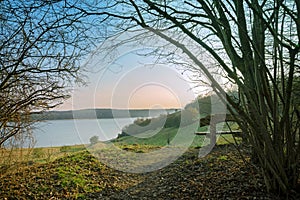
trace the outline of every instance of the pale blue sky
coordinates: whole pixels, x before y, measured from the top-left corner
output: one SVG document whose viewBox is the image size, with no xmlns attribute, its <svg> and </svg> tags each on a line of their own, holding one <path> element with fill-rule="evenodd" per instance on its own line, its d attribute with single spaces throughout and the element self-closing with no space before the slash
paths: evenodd
<svg viewBox="0 0 300 200">
<path fill-rule="evenodd" d="M 188 80 L 178 71 L 174 65 L 170 64 L 153 64 L 154 58 L 150 56 L 143 56 L 135 54 L 135 52 L 127 52 L 127 53 L 119 57 L 103 69 L 102 62 L 93 62 L 93 66 L 88 68 L 88 73 L 87 74 L 89 83 L 87 87 L 75 88 L 71 98 L 57 109 L 61 110 L 96 108 L 175 108 L 182 108 L 196 97 Z"/>
</svg>

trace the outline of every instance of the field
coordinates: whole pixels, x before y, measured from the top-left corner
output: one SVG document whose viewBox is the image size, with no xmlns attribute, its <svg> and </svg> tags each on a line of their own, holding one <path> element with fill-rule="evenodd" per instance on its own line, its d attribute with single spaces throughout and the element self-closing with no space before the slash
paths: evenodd
<svg viewBox="0 0 300 200">
<path fill-rule="evenodd" d="M 5 150 L 1 150 L 2 158 L 11 158 L 1 160 L 0 191 L 0 199 L 129 199 L 210 199 L 229 198 L 234 199 L 242 197 L 246 199 L 258 198 L 271 199 L 279 199 L 265 190 L 261 176 L 254 168 L 248 169 L 244 161 L 249 162 L 247 151 L 243 152 L 244 160 L 240 157 L 238 152 L 230 142 L 234 142 L 232 136 L 219 137 L 218 144 L 211 153 L 202 158 L 197 157 L 206 136 L 189 135 L 194 137 L 190 145 L 180 157 L 161 169 L 142 173 L 132 173 L 126 172 L 131 160 L 123 163 L 119 160 L 123 155 L 114 150 L 106 147 L 113 146 L 120 150 L 142 156 L 150 152 L 154 152 L 163 148 L 167 145 L 170 150 L 177 148 L 173 140 L 178 130 L 173 128 L 167 128 L 162 130 L 150 139 L 127 136 L 104 143 L 100 142 L 94 145 L 83 145 L 45 148 Z M 104 154 L 110 156 L 119 167 L 115 168 L 106 162 Z M 167 137 L 171 138 L 169 146 Z M 141 166 L 136 165 L 136 170 Z M 143 133 L 148 135 L 153 133 Z"/>
<path fill-rule="evenodd" d="M 30 164 L 25 164 L 14 169 L 1 170 L 0 189 L 1 187 L 0 196 L 3 199 L 141 199 L 224 199 L 237 199 L 241 197 L 245 199 L 261 198 L 266 199 L 279 199 L 271 194 L 267 193 L 263 185 L 262 177 L 256 172 L 254 168 L 248 168 L 238 155 L 232 145 L 219 145 L 210 154 L 203 158 L 198 158 L 198 149 L 190 148 L 177 160 L 164 168 L 150 172 L 141 174 L 123 172 L 110 167 L 102 162 L 85 150 L 66 154 L 51 161 L 41 163 L 38 161 Z M 149 151 L 149 146 L 136 145 L 132 145 L 130 150 L 138 151 L 134 147 L 138 148 L 143 151 Z M 246 161 L 249 161 L 248 155 L 245 156 Z"/>
</svg>

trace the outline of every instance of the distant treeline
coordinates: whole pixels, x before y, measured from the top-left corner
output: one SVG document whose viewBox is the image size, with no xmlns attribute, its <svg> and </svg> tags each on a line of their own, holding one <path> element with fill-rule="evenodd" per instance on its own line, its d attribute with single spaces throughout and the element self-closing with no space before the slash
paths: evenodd
<svg viewBox="0 0 300 200">
<path fill-rule="evenodd" d="M 30 117 L 34 120 L 53 120 L 74 119 L 91 119 L 120 118 L 126 118 L 131 117 L 129 118 L 146 117 L 153 117 L 158 116 L 163 113 L 173 113 L 177 111 L 179 109 L 129 109 L 131 110 L 123 109 L 83 109 L 85 110 L 63 111 L 51 111 L 39 113 L 32 113 Z"/>
</svg>

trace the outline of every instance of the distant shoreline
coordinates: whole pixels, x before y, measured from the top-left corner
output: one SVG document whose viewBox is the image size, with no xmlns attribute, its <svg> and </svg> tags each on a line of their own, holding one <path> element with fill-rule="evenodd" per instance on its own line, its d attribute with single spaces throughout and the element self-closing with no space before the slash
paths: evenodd
<svg viewBox="0 0 300 200">
<path fill-rule="evenodd" d="M 158 116 L 162 114 L 170 114 L 182 110 L 180 109 L 175 108 L 165 109 L 115 109 L 106 108 L 102 109 L 89 109 L 77 110 L 61 111 L 57 111 L 37 112 L 31 113 L 31 118 L 34 120 L 58 120 L 81 119 L 103 119 L 124 118 L 128 118 L 149 117 L 153 117 Z"/>
</svg>

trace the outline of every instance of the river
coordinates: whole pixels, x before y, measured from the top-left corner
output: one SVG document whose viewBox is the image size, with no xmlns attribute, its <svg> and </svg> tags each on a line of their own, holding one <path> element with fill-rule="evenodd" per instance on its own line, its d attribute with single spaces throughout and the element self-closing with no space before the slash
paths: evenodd
<svg viewBox="0 0 300 200">
<path fill-rule="evenodd" d="M 69 120 L 51 120 L 37 123 L 33 130 L 33 134 L 36 142 L 34 146 L 37 147 L 49 147 L 70 145 L 83 144 L 88 144 L 90 143 L 89 139 L 93 136 L 98 136 L 100 141 L 106 141 L 117 137 L 118 133 L 120 133 L 123 127 L 134 122 L 135 118 L 115 118 L 113 119 L 91 119 Z"/>
</svg>

